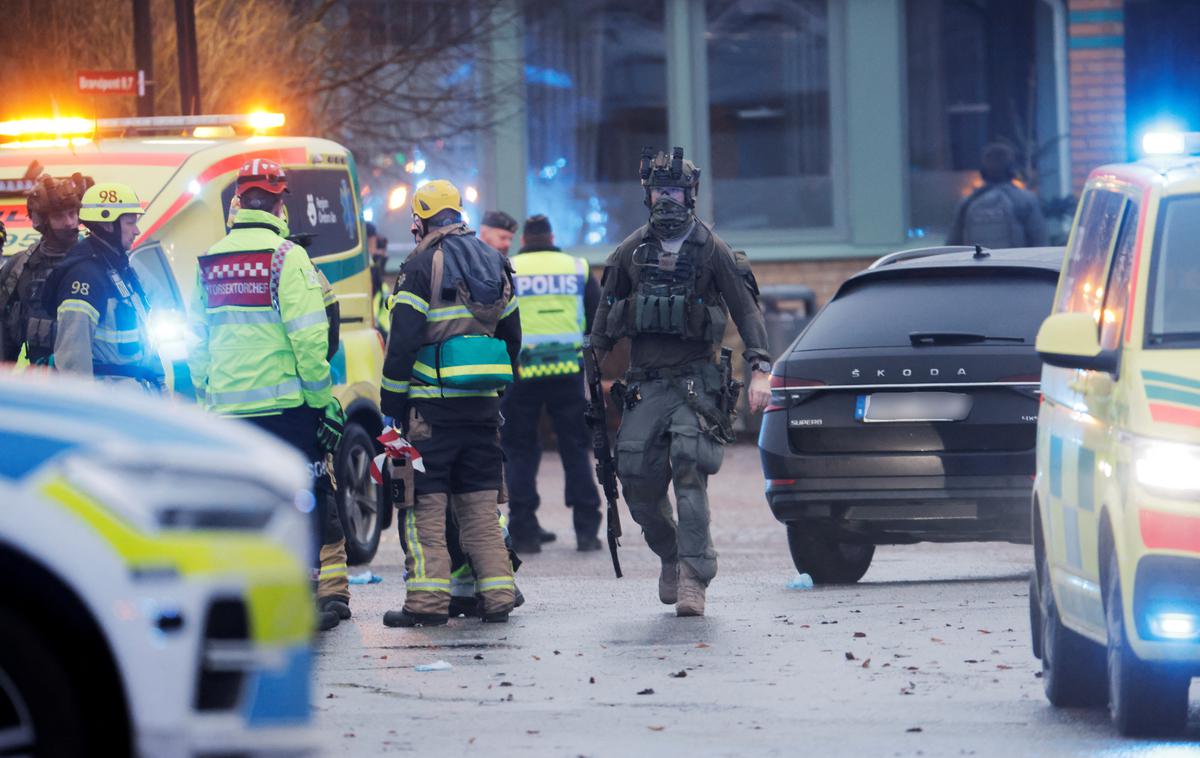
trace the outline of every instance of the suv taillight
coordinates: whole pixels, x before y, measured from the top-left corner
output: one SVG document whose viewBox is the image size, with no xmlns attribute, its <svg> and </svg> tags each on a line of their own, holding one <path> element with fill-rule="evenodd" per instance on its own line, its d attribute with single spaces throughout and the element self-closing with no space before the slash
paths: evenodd
<svg viewBox="0 0 1200 758">
<path fill-rule="evenodd" d="M 788 391 L 807 388 L 813 388 L 824 386 L 826 382 L 804 379 L 793 379 L 772 373 L 770 378 L 771 396 L 769 403 L 763 412 L 766 413 L 780 410 L 784 410 L 788 407 L 786 403 Z"/>
</svg>

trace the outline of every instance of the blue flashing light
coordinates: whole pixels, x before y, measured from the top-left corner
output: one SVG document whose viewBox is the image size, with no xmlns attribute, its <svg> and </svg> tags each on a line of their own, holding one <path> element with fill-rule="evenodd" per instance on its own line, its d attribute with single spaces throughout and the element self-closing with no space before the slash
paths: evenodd
<svg viewBox="0 0 1200 758">
<path fill-rule="evenodd" d="M 1200 627 L 1197 623 L 1197 618 L 1194 614 L 1175 612 L 1163 612 L 1152 615 L 1149 620 L 1152 633 L 1158 638 L 1173 640 L 1189 640 L 1200 637 Z"/>
<path fill-rule="evenodd" d="M 526 80 L 531 83 L 538 84 L 557 89 L 574 89 L 573 81 L 569 74 L 560 70 L 532 65 L 525 65 Z"/>
<path fill-rule="evenodd" d="M 1143 135 L 1142 142 L 1142 150 L 1147 155 L 1183 155 L 1186 151 L 1187 136 L 1184 132 L 1176 131 L 1151 131 Z"/>
<path fill-rule="evenodd" d="M 374 218 L 374 212 L 372 208 L 365 208 L 362 212 L 362 217 L 365 222 L 373 222 Z"/>
</svg>

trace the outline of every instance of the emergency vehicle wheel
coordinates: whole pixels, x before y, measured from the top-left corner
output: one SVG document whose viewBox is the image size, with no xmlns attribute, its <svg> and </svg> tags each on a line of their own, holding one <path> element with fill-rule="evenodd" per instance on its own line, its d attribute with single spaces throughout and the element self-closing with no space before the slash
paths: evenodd
<svg viewBox="0 0 1200 758">
<path fill-rule="evenodd" d="M 1187 724 L 1190 677 L 1167 668 L 1140 660 L 1130 646 L 1124 626 L 1123 604 L 1118 563 L 1114 549 L 1109 557 L 1105 594 L 1108 692 L 1110 715 L 1119 732 L 1125 736 L 1173 736 L 1182 732 Z"/>
<path fill-rule="evenodd" d="M 87 752 L 86 731 L 74 686 L 59 660 L 44 643 L 44 636 L 19 615 L 0 608 L 0 755 L 29 755 L 59 757 L 83 755 Z"/>
<path fill-rule="evenodd" d="M 352 422 L 346 425 L 335 468 L 338 485 L 339 516 L 345 533 L 348 562 L 353 565 L 369 563 L 377 552 L 381 530 L 380 507 L 380 491 L 371 476 L 371 462 L 376 453 L 374 441 L 364 427 Z"/>
<path fill-rule="evenodd" d="M 793 562 L 798 572 L 810 574 L 815 584 L 849 584 L 858 582 L 869 569 L 875 550 L 875 545 L 840 542 L 813 535 L 798 524 L 788 523 L 787 527 L 788 543 Z"/>
<path fill-rule="evenodd" d="M 1051 586 L 1049 561 L 1043 551 L 1041 562 L 1039 595 L 1041 602 L 1041 642 L 1042 680 L 1047 698 L 1054 707 L 1097 707 L 1105 704 L 1103 648 L 1062 625 Z"/>
</svg>

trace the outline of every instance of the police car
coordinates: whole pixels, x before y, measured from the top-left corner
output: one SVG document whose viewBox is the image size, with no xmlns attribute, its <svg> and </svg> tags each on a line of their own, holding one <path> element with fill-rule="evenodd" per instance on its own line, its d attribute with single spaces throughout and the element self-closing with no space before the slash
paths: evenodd
<svg viewBox="0 0 1200 758">
<path fill-rule="evenodd" d="M 1041 658 L 1046 696 L 1056 706 L 1108 704 L 1116 726 L 1124 735 L 1179 733 L 1186 724 L 1189 680 L 1200 673 L 1200 253 L 1200 161 L 1185 154 L 1200 148 L 1200 135 L 1148 135 L 1146 160 L 1095 169 L 1084 188 L 1068 246 L 1051 316 L 1041 325 L 1036 346 L 1045 363 L 1037 443 L 1037 470 L 1032 507 L 1036 571 L 1031 583 L 1030 604 L 1034 653 Z"/>
<path fill-rule="evenodd" d="M 311 137 L 270 135 L 285 122 L 283 114 L 257 112 L 252 114 L 110 119 L 33 119 L 0 123 L 0 203 L 0 218 L 8 229 L 6 255 L 28 248 L 38 236 L 26 214 L 24 194 L 40 171 L 63 177 L 77 171 L 100 182 L 115 181 L 131 186 L 146 206 L 140 225 L 142 233 L 131 250 L 131 261 L 148 291 L 153 310 L 151 332 L 158 341 L 175 392 L 188 397 L 192 391 L 186 360 L 185 306 L 195 282 L 198 257 L 227 233 L 225 225 L 238 169 L 249 160 L 260 157 L 278 162 L 288 173 L 291 194 L 285 196 L 290 230 L 301 238 L 314 262 L 335 288 L 341 312 L 341 347 L 330 362 L 335 391 L 349 418 L 336 463 L 340 508 L 351 564 L 369 561 L 392 514 L 380 506 L 380 495 L 370 475 L 370 461 L 376 453 L 374 439 L 382 430 L 378 386 L 383 360 L 383 341 L 374 327 L 369 253 L 362 221 L 356 164 L 349 150 L 335 142 Z"/>
<path fill-rule="evenodd" d="M 143 754 L 156 756 L 306 754 L 311 737 L 310 681 L 313 604 L 308 575 L 313 546 L 307 511 L 312 505 L 307 468 L 299 455 L 260 432 L 200 411 L 64 378 L 0 378 L 0 576 L 0 754 L 50 756 Z"/>
</svg>

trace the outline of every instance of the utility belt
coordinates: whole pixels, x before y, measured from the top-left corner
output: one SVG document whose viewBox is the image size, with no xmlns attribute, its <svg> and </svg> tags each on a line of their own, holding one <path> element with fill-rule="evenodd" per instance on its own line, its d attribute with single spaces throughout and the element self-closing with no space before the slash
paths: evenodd
<svg viewBox="0 0 1200 758">
<path fill-rule="evenodd" d="M 664 380 L 697 415 L 703 431 L 722 444 L 729 444 L 736 440 L 733 424 L 737 414 L 736 407 L 742 384 L 733 379 L 730 364 L 730 350 L 722 348 L 720 361 L 714 366 L 713 361 L 695 361 L 679 367 L 651 369 L 630 369 L 625 376 L 626 383 L 614 382 L 611 393 L 626 409 L 632 409 L 641 401 L 640 382 Z M 705 377 L 714 367 L 717 371 L 717 388 L 705 387 Z"/>
</svg>

